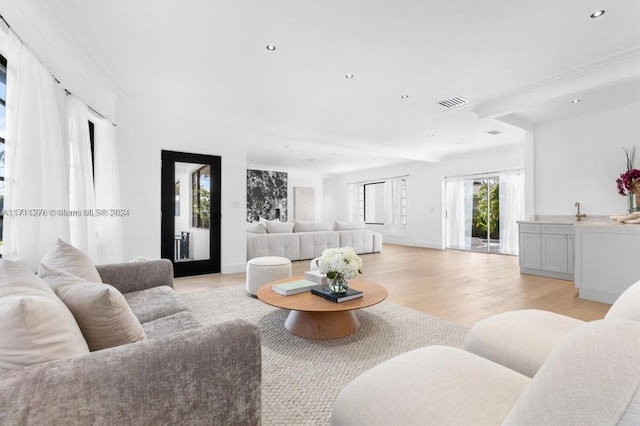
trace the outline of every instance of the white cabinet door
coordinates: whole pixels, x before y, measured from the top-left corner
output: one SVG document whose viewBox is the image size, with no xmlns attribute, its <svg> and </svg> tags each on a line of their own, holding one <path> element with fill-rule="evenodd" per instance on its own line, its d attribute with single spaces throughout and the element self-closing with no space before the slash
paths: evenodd
<svg viewBox="0 0 640 426">
<path fill-rule="evenodd" d="M 571 274 L 575 273 L 574 272 L 575 258 L 574 251 L 575 253 L 575 248 L 574 236 L 570 234 L 567 238 L 568 263 L 567 272 Z"/>
<path fill-rule="evenodd" d="M 520 265 L 521 268 L 536 269 L 541 269 L 541 243 L 540 234 L 520 233 L 520 251 L 519 255 Z"/>
<path fill-rule="evenodd" d="M 541 234 L 542 242 L 542 270 L 563 273 L 568 273 L 568 235 L 548 234 Z"/>
</svg>

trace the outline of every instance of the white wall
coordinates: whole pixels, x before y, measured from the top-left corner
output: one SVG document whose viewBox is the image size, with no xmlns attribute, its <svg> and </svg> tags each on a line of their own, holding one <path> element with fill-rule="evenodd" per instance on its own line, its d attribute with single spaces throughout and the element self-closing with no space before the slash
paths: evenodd
<svg viewBox="0 0 640 426">
<path fill-rule="evenodd" d="M 407 174 L 407 227 L 405 236 L 401 237 L 384 234 L 383 227 L 374 225 L 367 225 L 367 228 L 378 231 L 384 235 L 383 242 L 431 248 L 443 248 L 443 179 L 447 176 L 455 176 L 524 168 L 524 143 L 506 147 L 446 157 L 440 163 L 408 162 L 385 168 L 370 170 L 328 178 L 324 181 L 324 201 L 325 205 L 324 216 L 326 221 L 340 220 L 344 221 L 349 220 L 347 202 L 349 196 L 347 184 L 351 182 L 370 181 Z"/>
<path fill-rule="evenodd" d="M 625 213 L 627 208 L 627 199 L 617 194 L 615 179 L 626 170 L 626 158 L 621 148 L 636 146 L 638 151 L 636 168 L 640 168 L 640 104 L 632 104 L 602 112 L 594 113 L 554 122 L 543 123 L 535 128 L 535 185 L 536 215 L 573 215 L 577 212 L 573 204 L 577 201 L 581 203 L 581 212 L 591 215 L 608 215 Z"/>
<path fill-rule="evenodd" d="M 427 163 L 407 163 L 388 168 L 345 175 L 326 179 L 324 185 L 325 220 L 347 220 L 347 183 L 406 174 L 412 175 L 408 180 L 408 237 L 401 241 L 385 235 L 385 241 L 430 247 L 442 247 L 442 179 L 447 176 L 455 176 L 515 169 L 525 169 L 526 187 L 526 213 L 540 215 L 575 215 L 575 201 L 581 202 L 581 211 L 589 215 L 607 215 L 625 213 L 627 206 L 627 199 L 617 194 L 615 179 L 627 169 L 622 148 L 636 146 L 638 153 L 636 168 L 640 168 L 640 104 L 632 104 L 613 109 L 539 124 L 534 128 L 534 133 L 525 135 L 522 144 L 446 157 L 439 164 Z"/>
<path fill-rule="evenodd" d="M 116 132 L 121 180 L 122 206 L 130 210 L 131 215 L 123 221 L 125 259 L 131 259 L 137 256 L 160 258 L 160 224 L 161 220 L 160 203 L 161 149 L 222 156 L 221 184 L 222 188 L 221 267 L 223 273 L 240 272 L 244 270 L 246 262 L 245 210 L 246 206 L 246 142 L 240 125 L 221 117 L 217 120 L 214 115 L 190 111 L 185 107 L 175 108 L 164 102 L 144 102 L 129 98 L 117 102 L 119 122 Z"/>
<path fill-rule="evenodd" d="M 396 236 L 384 235 L 383 241 L 416 246 L 441 248 L 440 224 L 442 219 L 441 212 L 441 184 L 437 163 L 415 162 L 408 162 L 389 167 L 369 170 L 327 178 L 324 182 L 324 221 L 348 221 L 348 183 L 374 180 L 403 175 L 407 175 L 407 222 L 406 235 L 402 237 Z M 367 225 L 368 229 L 383 233 L 383 227 L 378 225 Z"/>
<path fill-rule="evenodd" d="M 487 150 L 477 151 L 444 157 L 439 166 L 442 177 L 475 174 L 524 168 L 524 144 L 518 144 Z"/>
<path fill-rule="evenodd" d="M 246 168 L 254 170 L 287 172 L 287 221 L 294 221 L 294 187 L 307 187 L 315 189 L 315 198 L 316 204 L 315 208 L 316 216 L 315 221 L 323 221 L 324 208 L 323 199 L 323 179 L 321 175 L 312 173 L 308 173 L 297 170 L 260 164 L 251 163 Z M 246 172 L 245 174 L 245 189 L 246 187 Z"/>
</svg>

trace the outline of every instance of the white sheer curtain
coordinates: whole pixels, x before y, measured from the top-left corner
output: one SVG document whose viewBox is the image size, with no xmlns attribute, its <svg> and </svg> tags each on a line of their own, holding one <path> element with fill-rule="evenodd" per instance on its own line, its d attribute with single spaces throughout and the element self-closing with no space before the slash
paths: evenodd
<svg viewBox="0 0 640 426">
<path fill-rule="evenodd" d="M 404 235 L 407 227 L 402 224 L 402 182 L 403 178 L 393 178 L 385 181 L 384 204 L 384 214 L 385 234 L 394 235 Z"/>
<path fill-rule="evenodd" d="M 446 248 L 454 248 L 463 249 L 469 244 L 471 236 L 470 215 L 466 213 L 473 207 L 467 205 L 472 202 L 472 197 L 468 196 L 468 185 L 463 179 L 447 179 L 445 182 L 445 189 L 446 215 L 445 228 Z"/>
<path fill-rule="evenodd" d="M 69 217 L 70 231 L 70 243 L 88 255 L 94 263 L 98 261 L 97 254 L 96 229 L 95 223 L 97 219 L 93 215 L 82 213 L 95 209 L 95 200 L 91 152 L 88 122 L 88 114 L 86 105 L 72 95 L 67 95 L 66 100 L 66 137 L 68 150 L 69 172 L 69 208 L 74 214 Z M 76 212 L 81 214 L 75 216 Z"/>
<path fill-rule="evenodd" d="M 500 237 L 501 241 L 500 252 L 506 254 L 510 254 L 515 255 L 519 254 L 519 238 L 517 220 L 524 220 L 524 171 L 501 173 L 499 181 L 500 188 L 499 192 L 500 214 Z"/>
<path fill-rule="evenodd" d="M 58 238 L 69 240 L 69 224 L 68 217 L 58 215 L 59 211 L 68 208 L 68 178 L 65 165 L 65 151 L 55 94 L 54 79 L 31 52 L 22 43 L 13 32 L 9 31 L 7 90 L 6 159 L 6 188 L 4 208 L 9 212 L 4 216 L 3 257 L 7 259 L 20 259 L 34 270 L 46 252 Z M 24 215 L 16 216 L 21 211 Z"/>
<path fill-rule="evenodd" d="M 121 219 L 124 212 L 121 208 L 118 163 L 114 127 L 107 119 L 99 119 L 95 124 L 94 156 L 95 184 L 95 201 L 96 209 L 102 209 L 114 214 L 104 215 L 96 219 L 98 262 L 102 264 L 119 262 L 123 260 L 122 232 Z"/>
<path fill-rule="evenodd" d="M 348 184 L 348 204 L 347 202 L 348 210 L 348 217 L 350 222 L 360 222 L 359 207 L 359 195 L 360 184 Z"/>
</svg>

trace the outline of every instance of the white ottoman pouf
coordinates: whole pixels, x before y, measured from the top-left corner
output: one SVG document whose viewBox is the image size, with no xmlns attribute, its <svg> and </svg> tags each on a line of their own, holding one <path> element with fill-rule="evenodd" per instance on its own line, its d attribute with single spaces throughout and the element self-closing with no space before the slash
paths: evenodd
<svg viewBox="0 0 640 426">
<path fill-rule="evenodd" d="M 256 295 L 258 289 L 265 284 L 271 281 L 292 277 L 291 261 L 287 258 L 271 256 L 253 258 L 247 262 L 246 275 L 246 291 L 252 295 Z"/>
</svg>

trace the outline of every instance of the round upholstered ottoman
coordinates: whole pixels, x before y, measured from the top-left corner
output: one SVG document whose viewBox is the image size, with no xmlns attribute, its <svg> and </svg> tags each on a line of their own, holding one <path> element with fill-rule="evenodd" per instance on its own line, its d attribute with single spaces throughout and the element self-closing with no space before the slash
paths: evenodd
<svg viewBox="0 0 640 426">
<path fill-rule="evenodd" d="M 259 288 L 265 284 L 271 281 L 288 278 L 292 277 L 291 261 L 287 258 L 271 256 L 253 258 L 247 262 L 246 275 L 246 288 L 248 293 L 255 296 Z"/>
</svg>

